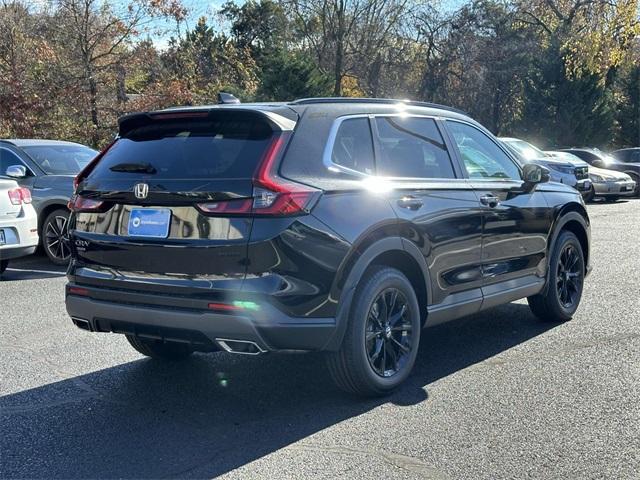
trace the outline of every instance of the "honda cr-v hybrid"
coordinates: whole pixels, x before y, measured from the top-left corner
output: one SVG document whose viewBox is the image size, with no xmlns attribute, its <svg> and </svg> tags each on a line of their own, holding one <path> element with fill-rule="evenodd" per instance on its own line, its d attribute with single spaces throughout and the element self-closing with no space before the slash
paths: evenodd
<svg viewBox="0 0 640 480">
<path fill-rule="evenodd" d="M 589 262 L 590 222 L 578 191 L 548 180 L 548 170 L 532 163 L 520 167 L 505 147 L 487 130 L 461 112 L 435 105 L 389 100 L 309 99 L 279 104 L 228 104 L 133 114 L 120 118 L 118 138 L 77 177 L 69 234 L 72 256 L 66 290 L 66 308 L 76 326 L 90 331 L 122 333 L 141 354 L 162 359 L 181 359 L 198 350 L 260 355 L 268 352 L 325 351 L 330 372 L 340 388 L 363 395 L 384 395 L 407 378 L 416 359 L 422 328 L 526 297 L 535 315 L 546 321 L 568 321 L 578 307 Z"/>
</svg>

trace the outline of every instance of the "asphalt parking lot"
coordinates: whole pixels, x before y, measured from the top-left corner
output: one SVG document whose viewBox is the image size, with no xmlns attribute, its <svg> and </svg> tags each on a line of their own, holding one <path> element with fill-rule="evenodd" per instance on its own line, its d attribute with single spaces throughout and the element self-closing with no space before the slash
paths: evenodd
<svg viewBox="0 0 640 480">
<path fill-rule="evenodd" d="M 522 301 L 425 331 L 416 368 L 407 385 L 388 399 L 363 401 L 346 396 L 333 387 L 318 355 L 244 357 L 225 354 L 200 354 L 181 364 L 165 365 L 143 358 L 121 336 L 83 332 L 73 326 L 65 311 L 63 299 L 64 272 L 37 256 L 13 262 L 0 285 L 0 478 L 207 478 L 223 475 L 229 478 L 431 478 L 435 479 L 562 478 L 640 478 L 640 199 L 611 204 L 599 203 L 588 206 L 592 221 L 593 272 L 587 281 L 581 307 L 571 322 L 555 326 L 538 322 Z"/>
</svg>

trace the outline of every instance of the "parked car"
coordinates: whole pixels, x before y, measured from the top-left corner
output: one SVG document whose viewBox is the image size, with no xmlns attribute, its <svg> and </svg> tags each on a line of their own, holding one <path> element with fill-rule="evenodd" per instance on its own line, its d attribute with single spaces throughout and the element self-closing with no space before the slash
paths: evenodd
<svg viewBox="0 0 640 480">
<path fill-rule="evenodd" d="M 636 147 L 632 148 L 626 148 L 613 151 L 610 155 L 619 161 L 626 163 L 640 163 L 640 147 Z"/>
<path fill-rule="evenodd" d="M 631 162 L 621 161 L 606 153 L 596 148 L 570 148 L 568 149 L 561 149 L 577 156 L 591 165 L 595 167 L 622 172 L 630 176 L 635 183 L 634 196 L 640 196 L 640 162 Z M 620 192 L 621 194 L 626 192 Z"/>
<path fill-rule="evenodd" d="M 588 197 L 591 189 L 591 183 L 588 173 L 588 164 L 584 162 L 577 165 L 570 162 L 562 161 L 549 156 L 544 152 L 533 145 L 523 140 L 509 137 L 501 137 L 500 140 L 505 143 L 510 150 L 514 153 L 521 164 L 534 162 L 549 169 L 551 181 L 562 183 L 571 186 L 580 192 L 584 198 Z"/>
<path fill-rule="evenodd" d="M 20 186 L 12 179 L 0 176 L 0 276 L 7 268 L 10 260 L 16 258 L 32 254 L 38 245 L 37 220 L 37 215 L 31 203 L 31 196 L 28 189 Z"/>
<path fill-rule="evenodd" d="M 601 197 L 608 201 L 612 202 L 623 196 L 633 196 L 636 184 L 629 175 L 621 172 L 589 166 L 589 175 L 592 185 L 588 193 L 585 197 L 585 201 L 591 201 L 597 197 Z M 584 164 L 585 162 L 571 153 L 563 151 L 547 151 L 546 154 L 563 161 L 566 161 L 578 165 Z"/>
<path fill-rule="evenodd" d="M 18 139 L 9 140 L 0 140 L 0 175 L 6 175 L 8 170 L 13 167 L 11 175 L 20 185 L 29 189 L 33 198 L 33 204 L 38 215 L 38 229 L 43 249 L 50 260 L 57 265 L 67 265 L 70 251 L 63 240 L 69 213 L 67 204 L 73 192 L 73 177 L 98 153 L 90 148 L 76 143 L 50 140 Z"/>
<path fill-rule="evenodd" d="M 306 99 L 283 104 L 226 104 L 131 114 L 120 119 L 116 142 L 77 176 L 69 229 L 72 258 L 67 274 L 66 309 L 74 324 L 85 331 L 123 333 L 136 351 L 152 357 L 178 361 L 197 351 L 220 351 L 256 355 L 268 352 L 325 351 L 329 371 L 340 388 L 362 395 L 383 395 L 405 381 L 416 359 L 422 328 L 526 297 L 534 314 L 546 321 L 568 321 L 578 308 L 590 260 L 590 220 L 578 191 L 566 185 L 549 181 L 549 170 L 537 164 L 519 165 L 506 147 L 478 123 L 457 110 L 431 104 L 375 99 Z"/>
</svg>

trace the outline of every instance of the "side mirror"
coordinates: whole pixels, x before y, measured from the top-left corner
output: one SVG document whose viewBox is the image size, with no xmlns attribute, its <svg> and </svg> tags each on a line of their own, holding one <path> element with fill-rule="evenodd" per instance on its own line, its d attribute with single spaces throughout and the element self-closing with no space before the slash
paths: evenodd
<svg viewBox="0 0 640 480">
<path fill-rule="evenodd" d="M 528 163 L 523 166 L 523 179 L 526 185 L 528 185 L 531 189 L 535 184 L 548 182 L 550 179 L 550 174 L 548 169 L 540 165 L 533 163 Z"/>
<path fill-rule="evenodd" d="M 13 165 L 8 167 L 6 171 L 6 175 L 9 177 L 21 179 L 27 177 L 27 172 L 25 167 L 21 165 Z"/>
<path fill-rule="evenodd" d="M 593 166 L 599 168 L 603 168 L 605 167 L 604 162 L 600 159 L 594 159 L 592 162 Z"/>
</svg>

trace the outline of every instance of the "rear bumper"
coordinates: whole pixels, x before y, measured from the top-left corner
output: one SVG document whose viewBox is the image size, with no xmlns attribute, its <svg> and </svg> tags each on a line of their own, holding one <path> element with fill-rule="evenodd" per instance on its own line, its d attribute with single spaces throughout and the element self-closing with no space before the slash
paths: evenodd
<svg viewBox="0 0 640 480">
<path fill-rule="evenodd" d="M 0 249 L 0 260 L 8 260 L 30 255 L 34 253 L 38 245 L 33 245 L 31 246 L 9 246 L 5 248 Z"/>
<path fill-rule="evenodd" d="M 603 182 L 593 183 L 596 196 L 634 196 L 635 182 L 633 181 L 611 181 L 609 182 Z"/>
<path fill-rule="evenodd" d="M 123 333 L 172 341 L 179 341 L 193 344 L 194 348 L 203 350 L 226 349 L 222 343 L 227 340 L 253 342 L 263 351 L 276 351 L 291 350 L 314 351 L 323 350 L 334 334 L 336 324 L 334 318 L 296 318 L 287 316 L 269 304 L 261 304 L 257 310 L 237 313 L 222 313 L 200 308 L 176 307 L 174 299 L 139 293 L 133 294 L 81 286 L 82 295 L 70 293 L 69 288 L 77 286 L 68 283 L 66 294 L 66 307 L 75 324 L 95 332 Z"/>
</svg>

